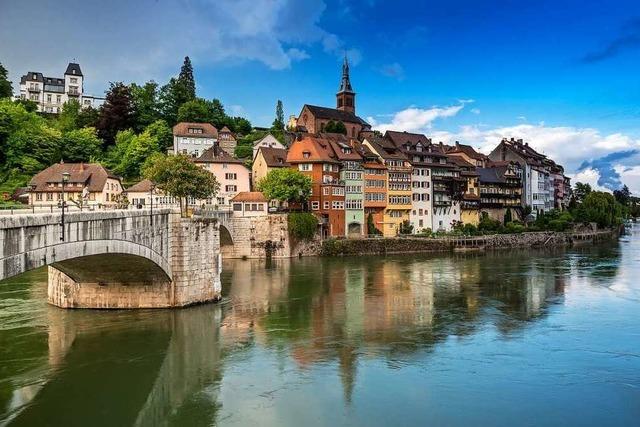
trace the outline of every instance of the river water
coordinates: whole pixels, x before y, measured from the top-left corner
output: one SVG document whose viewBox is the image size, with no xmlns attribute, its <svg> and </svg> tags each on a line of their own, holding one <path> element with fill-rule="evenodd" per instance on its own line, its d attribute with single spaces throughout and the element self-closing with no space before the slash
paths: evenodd
<svg viewBox="0 0 640 427">
<path fill-rule="evenodd" d="M 60 309 L 46 305 L 46 271 L 40 269 L 0 283 L 0 425 L 102 426 L 214 425 L 253 426 L 521 426 L 635 426 L 640 425 L 640 227 L 613 243 L 569 249 L 508 251 L 483 254 L 432 255 L 286 260 L 272 262 L 224 261 L 223 303 L 178 310 L 106 311 Z"/>
</svg>

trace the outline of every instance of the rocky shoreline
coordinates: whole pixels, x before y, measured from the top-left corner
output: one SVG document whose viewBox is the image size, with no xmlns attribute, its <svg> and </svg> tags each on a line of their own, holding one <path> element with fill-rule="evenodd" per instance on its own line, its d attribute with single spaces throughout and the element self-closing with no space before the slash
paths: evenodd
<svg viewBox="0 0 640 427">
<path fill-rule="evenodd" d="M 319 256 L 348 256 L 396 254 L 430 252 L 447 252 L 471 250 L 501 249 L 535 247 L 570 246 L 575 244 L 590 243 L 614 239 L 620 235 L 620 230 L 616 229 L 603 230 L 586 232 L 531 232 L 512 234 L 499 234 L 479 236 L 470 236 L 431 238 L 413 237 L 350 239 L 330 239 L 323 241 L 319 251 Z"/>
</svg>

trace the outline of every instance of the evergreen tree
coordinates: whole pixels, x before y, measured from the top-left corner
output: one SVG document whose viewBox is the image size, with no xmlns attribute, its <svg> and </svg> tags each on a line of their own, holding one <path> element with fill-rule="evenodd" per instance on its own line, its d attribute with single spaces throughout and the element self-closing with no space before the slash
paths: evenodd
<svg viewBox="0 0 640 427">
<path fill-rule="evenodd" d="M 8 72 L 0 62 L 0 98 L 10 98 L 13 94 L 12 82 L 8 79 Z"/>
<path fill-rule="evenodd" d="M 184 89 L 185 102 L 196 98 L 196 94 L 195 81 L 193 74 L 193 68 L 189 57 L 185 56 L 178 79 L 178 80 Z"/>
<path fill-rule="evenodd" d="M 281 100 L 277 100 L 276 112 L 276 116 L 274 121 L 272 125 L 272 128 L 279 130 L 284 130 L 284 119 L 283 104 Z"/>
<path fill-rule="evenodd" d="M 111 83 L 110 88 L 106 95 L 105 103 L 101 106 L 97 127 L 99 136 L 103 139 L 105 145 L 114 145 L 116 133 L 134 127 L 135 112 L 130 88 L 121 82 L 116 83 Z"/>
</svg>

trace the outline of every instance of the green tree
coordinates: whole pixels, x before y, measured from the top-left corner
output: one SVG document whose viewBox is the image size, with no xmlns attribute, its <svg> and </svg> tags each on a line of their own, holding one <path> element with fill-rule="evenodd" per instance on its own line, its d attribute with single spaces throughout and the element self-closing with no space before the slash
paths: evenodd
<svg viewBox="0 0 640 427">
<path fill-rule="evenodd" d="M 242 135 L 249 135 L 252 131 L 252 126 L 249 120 L 245 118 L 236 116 L 237 117 L 233 117 L 233 127 L 230 128 L 236 133 Z"/>
<path fill-rule="evenodd" d="M 158 84 L 152 80 L 141 86 L 134 83 L 131 84 L 130 87 L 135 114 L 135 129 L 137 132 L 141 132 L 148 126 L 160 119 L 158 95 Z"/>
<path fill-rule="evenodd" d="M 337 133 L 339 133 L 345 135 L 347 134 L 347 130 L 343 122 L 341 121 L 340 121 L 336 123 L 334 132 Z"/>
<path fill-rule="evenodd" d="M 148 130 L 138 135 L 129 129 L 118 133 L 116 137 L 116 143 L 109 154 L 109 164 L 115 173 L 121 175 L 127 180 L 131 180 L 141 176 L 141 169 L 146 160 L 154 154 L 159 153 L 159 147 L 157 139 L 152 136 Z"/>
<path fill-rule="evenodd" d="M 296 203 L 304 204 L 310 198 L 312 189 L 312 182 L 311 178 L 294 169 L 284 168 L 279 168 L 271 171 L 257 184 L 258 191 L 261 191 L 268 200 L 277 200 L 281 202 Z"/>
<path fill-rule="evenodd" d="M 90 106 L 86 107 L 82 107 L 78 113 L 77 120 L 76 125 L 77 123 L 78 128 L 89 127 L 96 127 L 99 119 L 99 110 Z"/>
<path fill-rule="evenodd" d="M 367 217 L 367 234 L 370 235 L 381 235 L 382 233 L 376 227 L 374 222 L 372 213 L 369 213 Z"/>
<path fill-rule="evenodd" d="M 61 140 L 61 155 L 64 160 L 68 162 L 87 162 L 100 155 L 102 142 L 97 136 L 97 132 L 95 128 L 83 128 L 81 129 L 75 129 L 64 133 Z"/>
<path fill-rule="evenodd" d="M 180 73 L 178 77 L 178 81 L 183 85 L 184 89 L 184 94 L 187 98 L 185 102 L 189 100 L 195 99 L 196 95 L 196 91 L 195 80 L 193 74 L 193 69 L 190 58 L 186 56 L 182 65 Z"/>
<path fill-rule="evenodd" d="M 626 185 L 622 185 L 624 186 L 619 190 L 615 190 L 614 189 L 613 194 L 617 202 L 621 204 L 623 206 L 628 206 L 630 200 L 631 194 L 629 189 Z"/>
<path fill-rule="evenodd" d="M 38 107 L 37 103 L 33 101 L 26 99 L 19 99 L 14 101 L 17 104 L 19 104 L 23 106 L 26 111 L 31 112 L 36 112 Z"/>
<path fill-rule="evenodd" d="M 400 225 L 399 230 L 399 234 L 408 235 L 413 233 L 413 226 L 410 222 L 409 220 L 404 220 Z"/>
<path fill-rule="evenodd" d="M 199 98 L 185 102 L 179 108 L 177 114 L 177 122 L 213 123 L 216 118 L 213 106 L 209 101 Z"/>
<path fill-rule="evenodd" d="M 593 222 L 597 223 L 599 227 L 609 227 L 620 223 L 623 216 L 623 207 L 617 202 L 612 194 L 598 191 L 590 191 L 586 196 L 581 204 L 578 208 L 575 216 L 577 221 L 584 222 Z"/>
<path fill-rule="evenodd" d="M 582 203 L 588 194 L 592 192 L 592 189 L 590 185 L 585 183 L 576 182 L 573 192 L 573 196 L 576 200 L 578 204 Z"/>
<path fill-rule="evenodd" d="M 272 128 L 283 131 L 285 126 L 284 119 L 283 104 L 281 100 L 277 100 L 276 111 L 276 116 L 273 122 L 272 127 Z"/>
<path fill-rule="evenodd" d="M 13 89 L 11 81 L 8 78 L 8 72 L 4 66 L 0 62 L 0 98 L 11 98 L 13 94 Z"/>
<path fill-rule="evenodd" d="M 161 152 L 165 152 L 172 147 L 173 143 L 173 135 L 172 130 L 163 119 L 159 119 L 147 126 L 145 130 L 152 137 L 157 141 L 158 148 Z"/>
<path fill-rule="evenodd" d="M 345 135 L 347 134 L 347 130 L 343 122 L 339 121 L 340 122 L 335 122 L 331 119 L 324 127 L 323 132 L 328 133 L 339 133 Z"/>
<path fill-rule="evenodd" d="M 71 99 L 64 103 L 58 117 L 57 121 L 58 127 L 62 132 L 66 132 L 78 129 L 80 128 L 79 123 L 79 116 L 81 109 L 80 103 L 76 99 Z"/>
<path fill-rule="evenodd" d="M 183 200 L 188 197 L 192 197 L 196 199 L 207 199 L 215 196 L 219 190 L 219 184 L 214 175 L 198 166 L 194 163 L 186 156 L 182 155 L 172 156 L 168 156 L 158 153 L 148 158 L 143 167 L 143 176 L 148 179 L 156 183 L 158 187 L 166 193 L 178 198 L 180 201 L 181 211 L 184 215 Z"/>
<path fill-rule="evenodd" d="M 134 127 L 135 112 L 130 87 L 125 85 L 121 82 L 111 83 L 110 88 L 107 93 L 105 101 L 101 108 L 97 126 L 99 136 L 102 138 L 106 145 L 111 145 L 115 143 L 115 137 L 118 132 L 124 130 L 129 129 Z"/>
</svg>

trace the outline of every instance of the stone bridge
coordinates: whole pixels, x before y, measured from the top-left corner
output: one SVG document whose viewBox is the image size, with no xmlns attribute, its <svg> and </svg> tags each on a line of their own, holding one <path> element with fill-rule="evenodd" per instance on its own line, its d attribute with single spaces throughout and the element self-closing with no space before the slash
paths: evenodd
<svg viewBox="0 0 640 427">
<path fill-rule="evenodd" d="M 78 308 L 131 308 L 176 307 L 216 300 L 220 297 L 220 276 L 221 262 L 219 224 L 218 220 L 203 217 L 182 218 L 177 210 L 154 210 L 153 219 L 147 210 L 121 210 L 94 212 L 74 212 L 65 214 L 63 242 L 60 213 L 21 215 L 0 218 L 0 280 L 43 266 L 49 266 L 48 299 L 50 303 L 61 307 Z"/>
</svg>

